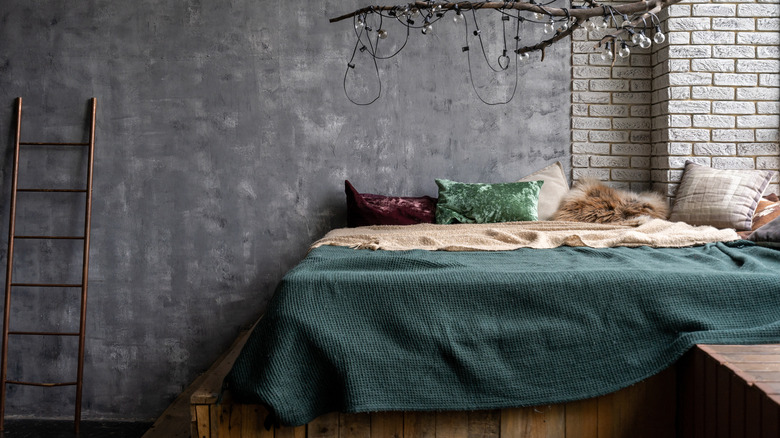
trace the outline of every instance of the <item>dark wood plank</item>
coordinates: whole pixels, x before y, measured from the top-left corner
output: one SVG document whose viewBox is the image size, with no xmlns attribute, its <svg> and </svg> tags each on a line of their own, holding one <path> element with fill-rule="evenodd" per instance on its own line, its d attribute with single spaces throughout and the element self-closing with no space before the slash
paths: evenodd
<svg viewBox="0 0 780 438">
<path fill-rule="evenodd" d="M 371 430 L 371 415 L 363 412 L 358 414 L 340 414 L 339 419 L 339 438 L 370 438 Z"/>
<path fill-rule="evenodd" d="M 307 431 L 307 438 L 339 438 L 339 413 L 329 413 L 316 418 L 306 425 Z"/>
<path fill-rule="evenodd" d="M 700 350 L 694 350 L 693 363 L 694 385 L 694 409 L 693 430 L 695 438 L 705 438 L 704 430 L 705 426 L 705 406 L 703 402 L 705 395 L 705 391 L 706 381 L 705 383 L 704 361 L 706 354 Z"/>
<path fill-rule="evenodd" d="M 765 395 L 763 395 L 761 401 L 761 433 L 763 438 L 775 438 L 780 437 L 780 420 L 777 415 L 780 415 L 780 410 L 775 402 L 771 400 Z"/>
<path fill-rule="evenodd" d="M 404 430 L 404 416 L 403 412 L 381 412 L 370 414 L 371 422 L 371 429 L 370 438 L 403 438 Z"/>
<path fill-rule="evenodd" d="M 695 378 L 694 367 L 694 356 L 699 349 L 695 347 L 684 354 L 677 364 L 677 410 L 677 438 L 694 438 L 694 413 L 696 402 L 694 394 L 694 382 Z"/>
<path fill-rule="evenodd" d="M 717 397 L 716 404 L 716 425 L 718 438 L 729 438 L 730 432 L 730 422 L 731 418 L 730 411 L 731 405 L 730 401 L 731 379 L 734 374 L 727 368 L 719 365 L 716 370 L 716 393 Z"/>
<path fill-rule="evenodd" d="M 404 438 L 435 438 L 436 434 L 436 413 L 432 412 L 413 412 L 409 411 L 404 413 Z"/>
<path fill-rule="evenodd" d="M 745 424 L 746 420 L 745 413 L 745 382 L 733 375 L 731 379 L 730 384 L 730 429 L 729 427 L 730 438 L 745 438 Z"/>
<path fill-rule="evenodd" d="M 468 417 L 465 412 L 438 412 L 436 415 L 436 438 L 468 438 Z"/>
<path fill-rule="evenodd" d="M 646 416 L 646 412 L 642 405 L 642 401 L 646 385 L 646 382 L 641 382 L 615 393 L 616 396 L 614 400 L 615 404 L 613 408 L 616 414 L 612 417 L 617 421 L 613 426 L 613 436 L 618 437 L 622 437 L 631 436 L 635 438 L 649 438 L 647 429 L 645 429 L 641 419 Z"/>
<path fill-rule="evenodd" d="M 593 398 L 585 400 L 567 403 L 565 406 L 565 434 L 566 438 L 598 438 L 598 399 Z"/>
<path fill-rule="evenodd" d="M 468 412 L 468 438 L 498 438 L 500 431 L 500 411 L 496 410 L 491 410 L 487 411 L 472 411 Z"/>
<path fill-rule="evenodd" d="M 643 435 L 649 437 L 672 437 L 676 435 L 677 417 L 677 366 L 675 365 L 641 383 L 641 398 L 637 400 L 639 409 L 636 414 L 638 427 L 643 431 Z"/>
<path fill-rule="evenodd" d="M 759 437 L 761 429 L 761 392 L 753 386 L 747 386 L 745 393 L 746 398 L 745 407 L 745 437 Z"/>
<path fill-rule="evenodd" d="M 704 397 L 702 401 L 704 405 L 704 436 L 711 438 L 716 437 L 718 420 L 717 419 L 717 368 L 720 364 L 711 356 L 704 357 Z"/>
</svg>

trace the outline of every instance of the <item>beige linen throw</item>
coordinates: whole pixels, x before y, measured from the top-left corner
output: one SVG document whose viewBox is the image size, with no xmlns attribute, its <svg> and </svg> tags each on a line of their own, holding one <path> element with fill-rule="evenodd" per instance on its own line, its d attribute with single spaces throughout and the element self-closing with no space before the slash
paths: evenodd
<svg viewBox="0 0 780 438">
<path fill-rule="evenodd" d="M 415 249 L 450 251 L 499 251 L 523 248 L 551 248 L 567 246 L 602 248 L 620 246 L 683 247 L 713 242 L 738 240 L 740 236 L 732 229 L 718 229 L 707 226 L 692 226 L 682 222 L 673 222 L 657 219 L 641 219 L 613 224 L 600 224 L 573 222 L 549 221 L 443 225 L 427 224 L 400 226 L 375 226 L 335 229 L 313 244 L 310 249 L 325 245 L 344 246 L 356 249 L 408 250 Z"/>
</svg>

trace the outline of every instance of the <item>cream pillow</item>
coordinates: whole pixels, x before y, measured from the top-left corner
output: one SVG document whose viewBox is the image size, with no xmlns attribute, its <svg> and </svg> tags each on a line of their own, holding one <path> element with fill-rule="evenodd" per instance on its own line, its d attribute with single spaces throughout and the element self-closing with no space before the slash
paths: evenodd
<svg viewBox="0 0 780 438">
<path fill-rule="evenodd" d="M 773 174 L 769 171 L 755 170 L 721 170 L 699 165 L 687 161 L 682 178 L 670 216 L 670 221 L 681 221 L 694 225 L 708 225 L 718 228 L 733 228 L 738 231 L 751 229 L 752 218 L 759 201 Z"/>
<path fill-rule="evenodd" d="M 522 178 L 517 182 L 527 182 L 540 180 L 544 182 L 539 195 L 539 202 L 537 207 L 538 221 L 551 220 L 553 215 L 557 210 L 561 200 L 569 192 L 569 187 L 561 162 L 557 162 Z"/>
</svg>

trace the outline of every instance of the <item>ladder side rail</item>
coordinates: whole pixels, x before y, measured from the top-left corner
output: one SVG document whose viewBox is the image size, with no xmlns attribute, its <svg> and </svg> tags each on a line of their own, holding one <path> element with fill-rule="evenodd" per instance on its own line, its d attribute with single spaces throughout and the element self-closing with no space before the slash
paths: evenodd
<svg viewBox="0 0 780 438">
<path fill-rule="evenodd" d="M 9 217 L 9 229 L 6 276 L 4 309 L 3 326 L 3 337 L 2 354 L 0 368 L 0 430 L 3 430 L 5 414 L 7 381 L 7 364 L 10 316 L 11 298 L 11 290 L 13 263 L 16 205 L 19 161 L 22 108 L 22 98 L 18 96 L 16 108 L 16 130 L 14 142 L 14 155 L 12 176 L 11 199 Z"/>
<path fill-rule="evenodd" d="M 83 250 L 83 257 L 80 320 L 77 376 L 75 410 L 75 433 L 79 434 L 81 415 L 85 341 L 87 298 L 90 238 L 93 174 L 94 152 L 96 121 L 96 111 L 97 101 L 94 97 L 90 99 L 91 107 L 89 139 L 86 191 L 85 214 Z"/>
</svg>

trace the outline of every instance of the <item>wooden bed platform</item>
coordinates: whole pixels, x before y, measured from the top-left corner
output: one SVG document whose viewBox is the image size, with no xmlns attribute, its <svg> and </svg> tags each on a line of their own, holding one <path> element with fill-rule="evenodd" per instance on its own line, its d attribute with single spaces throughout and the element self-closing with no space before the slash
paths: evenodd
<svg viewBox="0 0 780 438">
<path fill-rule="evenodd" d="M 190 396 L 190 433 L 193 438 L 431 438 L 526 438 L 717 437 L 780 437 L 780 345 L 734 346 L 697 346 L 673 367 L 634 386 L 597 398 L 555 405 L 488 411 L 446 412 L 389 412 L 358 414 L 333 413 L 324 415 L 304 426 L 267 429 L 262 426 L 267 412 L 262 406 L 233 403 L 228 394 L 217 404 L 222 380 L 230 369 L 248 335 L 244 333 L 231 348 L 197 383 Z"/>
</svg>

